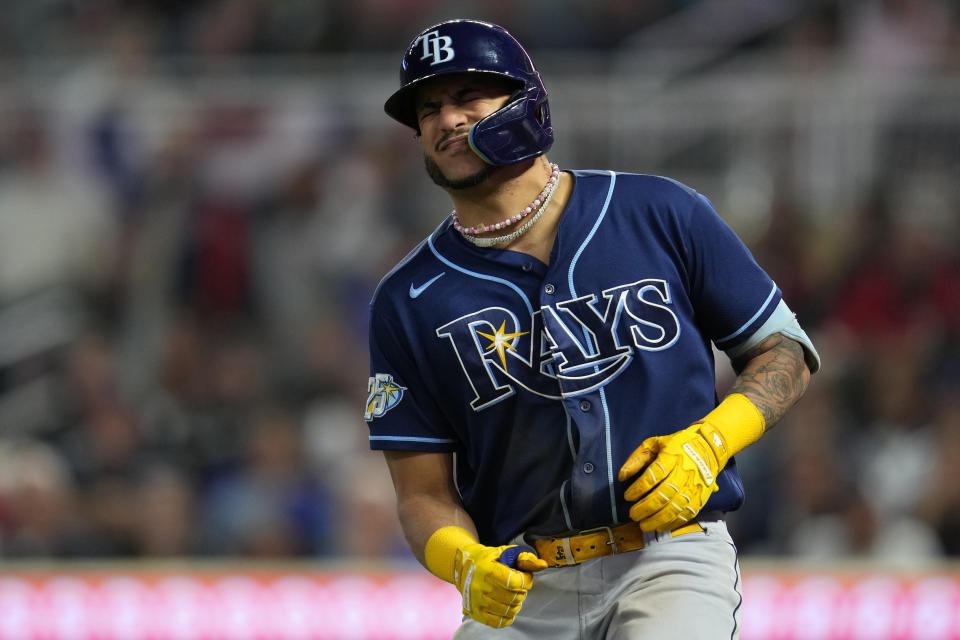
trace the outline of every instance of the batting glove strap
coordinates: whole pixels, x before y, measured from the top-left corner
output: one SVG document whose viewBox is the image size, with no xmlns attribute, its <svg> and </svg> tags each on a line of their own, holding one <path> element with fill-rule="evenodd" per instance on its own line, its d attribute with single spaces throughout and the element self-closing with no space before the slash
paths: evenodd
<svg viewBox="0 0 960 640">
<path fill-rule="evenodd" d="M 729 395 L 712 411 L 699 422 L 702 426 L 701 432 L 707 437 L 708 442 L 725 464 L 730 457 L 758 440 L 763 435 L 766 426 L 764 417 L 758 408 L 745 395 L 737 393 Z"/>
<path fill-rule="evenodd" d="M 447 526 L 435 531 L 428 540 L 424 548 L 425 565 L 430 572 L 446 582 L 455 583 L 455 563 L 457 551 L 461 548 L 478 542 L 475 536 L 465 529 L 455 526 Z"/>
</svg>

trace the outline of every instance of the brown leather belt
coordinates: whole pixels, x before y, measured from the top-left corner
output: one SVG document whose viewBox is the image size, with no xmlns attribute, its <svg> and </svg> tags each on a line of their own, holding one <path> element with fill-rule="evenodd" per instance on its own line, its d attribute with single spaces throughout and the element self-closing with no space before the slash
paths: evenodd
<svg viewBox="0 0 960 640">
<path fill-rule="evenodd" d="M 551 566 L 564 566 L 577 564 L 593 558 L 642 549 L 645 545 L 643 532 L 636 523 L 631 522 L 613 527 L 602 527 L 584 531 L 575 536 L 560 538 L 534 540 L 533 544 L 539 556 Z M 705 528 L 698 522 L 694 521 L 669 532 L 672 537 L 695 532 L 703 532 Z"/>
</svg>

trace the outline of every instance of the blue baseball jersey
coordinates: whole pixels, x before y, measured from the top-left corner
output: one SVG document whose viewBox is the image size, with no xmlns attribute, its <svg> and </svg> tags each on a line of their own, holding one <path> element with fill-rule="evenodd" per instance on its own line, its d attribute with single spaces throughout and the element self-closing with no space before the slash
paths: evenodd
<svg viewBox="0 0 960 640">
<path fill-rule="evenodd" d="M 646 437 L 672 433 L 703 417 L 718 404 L 712 344 L 722 351 L 740 346 L 763 326 L 780 302 L 781 292 L 703 195 L 673 180 L 642 174 L 573 170 L 574 188 L 561 218 L 549 265 L 521 252 L 474 247 L 446 220 L 383 279 L 371 302 L 370 335 L 371 374 L 365 410 L 372 449 L 454 453 L 456 486 L 484 544 L 502 545 L 521 533 L 552 535 L 629 521 L 629 504 L 622 497 L 627 484 L 615 479 L 622 463 Z M 729 511 L 740 507 L 745 494 L 733 460 L 718 477 L 719 488 L 704 509 Z"/>
</svg>

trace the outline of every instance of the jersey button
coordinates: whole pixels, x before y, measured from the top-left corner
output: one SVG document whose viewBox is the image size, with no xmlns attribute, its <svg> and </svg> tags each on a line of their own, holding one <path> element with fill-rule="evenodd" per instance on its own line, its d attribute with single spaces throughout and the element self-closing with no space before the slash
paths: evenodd
<svg viewBox="0 0 960 640">
<path fill-rule="evenodd" d="M 544 290 L 546 294 L 551 295 L 555 292 L 555 288 L 553 284 L 547 284 L 544 286 Z"/>
<path fill-rule="evenodd" d="M 593 463 L 589 462 L 586 462 L 583 466 L 583 470 L 585 474 L 590 474 L 594 471 L 594 467 Z"/>
<path fill-rule="evenodd" d="M 530 272 L 533 267 L 533 266 L 532 262 L 524 262 L 522 266 L 522 270 L 525 272 Z"/>
<path fill-rule="evenodd" d="M 592 405 L 591 404 L 589 400 L 581 400 L 579 404 L 579 408 L 583 411 L 586 412 L 590 410 Z"/>
</svg>

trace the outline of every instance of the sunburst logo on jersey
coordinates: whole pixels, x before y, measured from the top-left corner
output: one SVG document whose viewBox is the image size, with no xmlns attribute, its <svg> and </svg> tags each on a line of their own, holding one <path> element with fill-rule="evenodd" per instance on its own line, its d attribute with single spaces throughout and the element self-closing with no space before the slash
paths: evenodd
<svg viewBox="0 0 960 640">
<path fill-rule="evenodd" d="M 399 404 L 406 388 L 398 384 L 390 374 L 378 373 L 368 379 L 368 394 L 364 417 L 366 421 L 382 416 L 388 411 Z"/>
<path fill-rule="evenodd" d="M 528 334 L 530 332 L 505 333 L 505 319 L 499 328 L 492 334 L 482 332 L 477 329 L 477 334 L 489 340 L 490 344 L 486 348 L 484 352 L 486 354 L 496 352 L 501 362 L 504 371 L 507 371 L 505 354 L 507 349 L 515 351 L 514 342 L 521 336 Z"/>
</svg>

